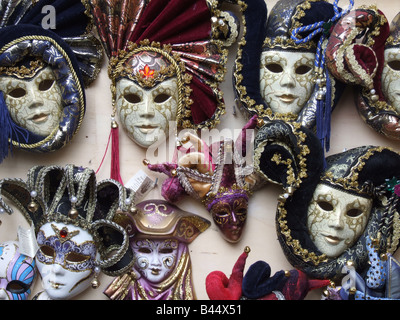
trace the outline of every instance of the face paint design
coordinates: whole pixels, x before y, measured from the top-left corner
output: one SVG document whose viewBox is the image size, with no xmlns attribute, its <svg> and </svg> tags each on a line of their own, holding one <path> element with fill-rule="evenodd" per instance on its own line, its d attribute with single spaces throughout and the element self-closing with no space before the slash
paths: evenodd
<svg viewBox="0 0 400 320">
<path fill-rule="evenodd" d="M 367 224 L 372 206 L 372 200 L 362 197 L 353 195 L 333 188 L 323 184 L 319 184 L 315 190 L 313 197 L 308 210 L 308 227 L 311 238 L 318 249 L 329 257 L 336 257 L 352 246 L 364 231 Z"/>
<path fill-rule="evenodd" d="M 93 238 L 89 233 L 81 228 L 71 225 L 66 225 L 62 223 L 55 223 L 54 222 L 44 224 L 39 231 L 37 238 L 39 248 L 36 258 L 37 266 L 42 278 L 43 287 L 47 294 L 52 299 L 70 299 L 88 288 L 94 275 L 94 271 L 97 251 Z"/>
<path fill-rule="evenodd" d="M 261 56 L 260 85 L 261 95 L 265 101 L 271 108 L 274 113 L 289 113 L 298 114 L 310 97 L 314 88 L 313 77 L 313 65 L 316 54 L 310 53 L 306 53 L 283 51 L 268 50 L 263 52 Z"/>
<path fill-rule="evenodd" d="M 400 114 L 400 48 L 391 48 L 385 50 L 385 61 L 384 66 L 382 72 L 382 90 L 389 104 L 394 107 L 397 113 Z"/>
<path fill-rule="evenodd" d="M 240 240 L 246 220 L 247 214 L 248 200 L 243 197 L 231 197 L 227 196 L 223 199 L 221 199 L 211 206 L 211 213 L 214 220 L 216 224 L 221 231 L 223 236 L 227 241 L 232 242 L 236 242 Z"/>
<path fill-rule="evenodd" d="M 8 241 L 0 245 L 0 300 L 26 300 L 31 292 L 31 287 L 35 278 L 36 271 L 35 267 L 35 263 L 33 259 L 20 253 L 18 243 L 13 241 Z"/>
<path fill-rule="evenodd" d="M 0 89 L 5 95 L 5 100 L 12 119 L 15 123 L 33 133 L 42 136 L 48 136 L 54 129 L 58 127 L 61 118 L 63 105 L 61 91 L 58 85 L 54 74 L 49 66 L 38 72 L 33 78 L 27 79 L 19 79 L 9 76 L 0 76 Z"/>
<path fill-rule="evenodd" d="M 127 132 L 130 138 L 142 147 L 147 147 L 167 136 L 169 128 L 169 122 L 176 120 L 179 95 L 176 78 L 171 78 L 160 83 L 151 88 L 145 89 L 129 79 L 123 78 L 116 82 L 116 107 L 121 124 Z"/>
<path fill-rule="evenodd" d="M 178 247 L 178 241 L 173 239 L 157 239 L 141 238 L 135 239 L 132 245 L 135 256 L 135 267 L 145 279 L 154 284 L 160 283 L 168 278 L 173 271 L 177 261 Z"/>
</svg>

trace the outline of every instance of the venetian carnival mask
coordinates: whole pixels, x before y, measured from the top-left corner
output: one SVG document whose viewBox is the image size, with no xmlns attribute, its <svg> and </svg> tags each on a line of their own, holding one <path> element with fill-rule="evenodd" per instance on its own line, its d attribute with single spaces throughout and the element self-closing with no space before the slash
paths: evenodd
<svg viewBox="0 0 400 320">
<path fill-rule="evenodd" d="M 36 258 L 38 269 L 42 278 L 43 287 L 47 295 L 51 299 L 69 299 L 88 289 L 95 274 L 95 264 L 97 251 L 93 236 L 81 228 L 68 224 L 51 222 L 42 226 L 37 237 L 39 248 Z"/>
<path fill-rule="evenodd" d="M 8 241 L 0 244 L 0 300 L 26 300 L 31 292 L 31 287 L 35 278 L 36 271 L 34 259 L 20 253 L 18 242 Z"/>
<path fill-rule="evenodd" d="M 385 50 L 384 57 L 385 61 L 384 66 L 382 72 L 382 90 L 389 103 L 391 104 L 398 113 L 400 113 L 400 48 L 389 48 Z"/>
<path fill-rule="evenodd" d="M 50 67 L 46 67 L 40 71 L 31 78 L 19 78 L 3 75 L 0 79 L 0 89 L 5 95 L 5 100 L 11 116 L 14 122 L 20 126 L 40 136 L 48 136 L 58 125 L 60 121 L 63 107 L 61 91 L 56 81 L 54 73 Z"/>
<path fill-rule="evenodd" d="M 135 238 L 135 239 L 131 245 L 135 256 L 135 267 L 145 279 L 152 283 L 159 283 L 168 278 L 173 271 L 176 265 L 178 253 L 178 246 L 179 244 L 177 240 L 168 238 L 166 239 L 161 239 L 142 237 Z"/>
<path fill-rule="evenodd" d="M 170 64 L 160 55 L 147 52 L 141 52 L 140 55 L 134 55 L 124 67 L 129 71 L 126 76 L 121 78 L 116 81 L 116 110 L 122 125 L 131 139 L 141 146 L 148 147 L 159 140 L 163 141 L 168 135 L 170 121 L 176 121 L 179 99 L 177 77 L 167 78 L 165 72 Z"/>
<path fill-rule="evenodd" d="M 367 224 L 372 206 L 372 199 L 354 195 L 320 183 L 316 188 L 314 192 L 313 198 L 308 209 L 307 219 L 307 223 L 311 238 L 318 249 L 329 257 L 336 257 L 352 246 L 359 237 L 364 231 Z"/>
<path fill-rule="evenodd" d="M 287 51 L 269 50 L 263 52 L 261 56 L 260 83 L 261 95 L 265 101 L 271 108 L 274 113 L 289 113 L 298 114 L 309 99 L 314 89 L 313 76 L 314 78 L 313 65 L 316 54 L 309 52 L 297 52 Z"/>
</svg>

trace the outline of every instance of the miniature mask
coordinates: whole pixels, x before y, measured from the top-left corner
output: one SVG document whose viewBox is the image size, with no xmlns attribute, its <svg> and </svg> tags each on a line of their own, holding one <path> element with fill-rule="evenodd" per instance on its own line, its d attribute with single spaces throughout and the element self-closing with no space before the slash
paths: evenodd
<svg viewBox="0 0 400 320">
<path fill-rule="evenodd" d="M 70 299 L 87 289 L 90 285 L 97 271 L 96 263 L 97 248 L 92 236 L 82 228 L 67 224 L 51 222 L 44 225 L 40 228 L 37 238 L 39 249 L 36 258 L 37 266 L 42 279 L 42 283 L 45 294 L 39 295 L 38 299 L 40 300 L 46 297 L 53 300 Z"/>
<path fill-rule="evenodd" d="M 26 300 L 29 296 L 31 292 L 31 287 L 35 278 L 36 272 L 34 259 L 20 253 L 18 243 L 13 241 L 10 241 L 0 244 L 0 300 Z"/>
<path fill-rule="evenodd" d="M 58 125 L 61 119 L 61 115 L 63 106 L 61 91 L 57 83 L 53 72 L 50 66 L 38 72 L 34 77 L 26 79 L 21 79 L 9 76 L 2 76 L 0 79 L 0 89 L 5 95 L 5 100 L 10 113 L 11 117 L 15 123 L 31 132 L 40 136 L 48 136 Z"/>
<path fill-rule="evenodd" d="M 308 210 L 308 228 L 312 239 L 318 249 L 329 257 L 337 257 L 347 249 L 351 247 L 363 232 L 367 224 L 372 206 L 372 199 L 367 198 L 347 193 L 320 183 L 316 188 Z"/>
</svg>

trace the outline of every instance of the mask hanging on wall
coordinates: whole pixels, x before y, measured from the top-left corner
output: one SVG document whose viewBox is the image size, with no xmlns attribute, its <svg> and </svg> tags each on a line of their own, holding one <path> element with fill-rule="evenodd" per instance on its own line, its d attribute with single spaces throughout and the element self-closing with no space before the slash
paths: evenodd
<svg viewBox="0 0 400 320">
<path fill-rule="evenodd" d="M 91 285 L 95 288 L 99 286 L 98 277 L 100 272 L 113 276 L 119 275 L 127 271 L 133 265 L 133 256 L 129 248 L 129 241 L 127 233 L 121 226 L 114 222 L 117 216 L 117 209 L 128 212 L 135 210 L 133 201 L 134 193 L 112 180 L 97 181 L 93 170 L 68 164 L 65 168 L 54 166 L 41 166 L 33 167 L 28 173 L 28 178 L 26 182 L 19 179 L 1 179 L 1 194 L 12 201 L 33 223 L 38 247 L 35 259 L 42 281 L 43 290 L 33 298 L 38 300 L 47 299 L 71 299 L 87 289 Z M 11 208 L 1 198 L 1 205 L 6 212 L 11 212 Z M 114 250 L 110 256 L 110 248 Z"/>
<path fill-rule="evenodd" d="M 329 150 L 330 122 L 330 115 L 339 99 L 344 88 L 342 84 L 337 82 L 325 68 L 324 61 L 327 32 L 337 19 L 351 8 L 351 3 L 347 9 L 342 11 L 335 0 L 334 5 L 325 1 L 281 0 L 274 5 L 267 19 L 267 9 L 263 0 L 247 2 L 242 6 L 244 30 L 243 39 L 240 43 L 235 63 L 234 80 L 234 86 L 239 107 L 247 116 L 256 114 L 265 121 L 276 119 L 297 122 L 308 128 L 315 130 L 323 145 Z"/>
<path fill-rule="evenodd" d="M 189 195 L 195 199 L 201 201 L 213 218 L 214 222 L 221 232 L 222 237 L 229 242 L 235 243 L 241 240 L 247 218 L 248 203 L 252 192 L 262 185 L 261 181 L 258 176 L 254 173 L 251 165 L 246 165 L 246 157 L 247 147 L 252 138 L 251 131 L 257 125 L 257 118 L 255 115 L 244 127 L 235 143 L 228 139 L 219 141 L 212 145 L 208 145 L 196 136 L 188 135 L 188 148 L 184 149 L 183 155 L 178 160 L 177 164 L 172 163 L 150 164 L 146 163 L 150 170 L 163 173 L 169 177 L 162 184 L 162 194 L 165 199 L 171 202 L 177 202 L 185 195 Z"/>
<path fill-rule="evenodd" d="M 366 238 L 378 239 L 380 253 L 393 252 L 398 248 L 398 234 L 397 230 L 399 221 L 397 196 L 393 187 L 398 184 L 399 173 L 398 168 L 399 154 L 387 148 L 370 146 L 365 146 L 352 149 L 327 157 L 325 170 L 323 164 L 322 151 L 312 134 L 300 134 L 286 126 L 271 125 L 264 126 L 263 137 L 255 142 L 255 167 L 267 178 L 276 183 L 280 182 L 285 189 L 278 201 L 276 221 L 279 241 L 286 256 L 291 264 L 313 278 L 330 279 L 336 281 L 342 277 L 341 270 L 350 260 L 358 272 L 362 272 L 368 265 L 368 255 L 366 245 Z M 305 142 L 306 149 L 298 148 L 295 135 Z M 284 127 L 287 133 L 280 139 Z"/>
<path fill-rule="evenodd" d="M 190 128 L 192 129 L 213 128 L 218 122 L 225 109 L 222 93 L 218 87 L 224 78 L 227 59 L 227 49 L 236 39 L 239 30 L 234 15 L 219 9 L 220 4 L 217 0 L 211 4 L 204 0 L 188 1 L 176 0 L 167 2 L 163 1 L 125 1 L 117 5 L 111 5 L 105 1 L 92 1 L 88 3 L 101 41 L 109 58 L 109 76 L 111 80 L 112 102 L 113 109 L 111 119 L 112 128 L 110 138 L 113 142 L 111 178 L 121 181 L 119 170 L 118 128 L 117 117 L 128 136 L 139 145 L 145 148 L 155 144 L 163 143 L 171 132 L 175 139 L 178 129 Z"/>
<path fill-rule="evenodd" d="M 100 42 L 89 33 L 91 24 L 90 18 L 85 14 L 85 6 L 79 1 L 60 1 L 51 5 L 54 10 L 55 30 L 43 28 L 44 14 L 48 1 L 14 3 L 13 1 L 6 1 L 0 10 L 2 20 L 0 31 L 1 36 L 0 47 L 0 105 L 1 115 L 0 128 L 2 135 L 0 154 L 2 161 L 15 148 L 36 152 L 51 152 L 62 148 L 73 138 L 80 128 L 84 117 L 86 105 L 84 89 L 95 80 L 100 69 L 102 54 Z"/>
<path fill-rule="evenodd" d="M 112 300 L 192 300 L 196 298 L 192 280 L 192 270 L 188 245 L 211 225 L 209 221 L 195 214 L 183 210 L 163 200 L 147 200 L 137 204 L 135 213 L 126 216 L 120 224 L 130 227 L 130 246 L 133 251 L 135 263 L 130 271 L 114 279 L 112 283 L 103 292 Z"/>
</svg>

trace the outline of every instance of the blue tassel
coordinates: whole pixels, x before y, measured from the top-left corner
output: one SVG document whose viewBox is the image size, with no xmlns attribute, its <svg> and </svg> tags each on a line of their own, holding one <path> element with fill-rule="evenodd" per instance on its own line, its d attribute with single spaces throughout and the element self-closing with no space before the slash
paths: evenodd
<svg viewBox="0 0 400 320">
<path fill-rule="evenodd" d="M 12 154 L 12 143 L 9 142 L 12 138 L 16 139 L 19 144 L 19 138 L 23 138 L 24 142 L 28 142 L 29 136 L 29 131 L 20 127 L 14 123 L 11 117 L 7 106 L 5 101 L 3 92 L 0 90 L 0 136 L 1 134 L 0 141 L 0 163 L 8 156 L 11 151 Z"/>
</svg>

